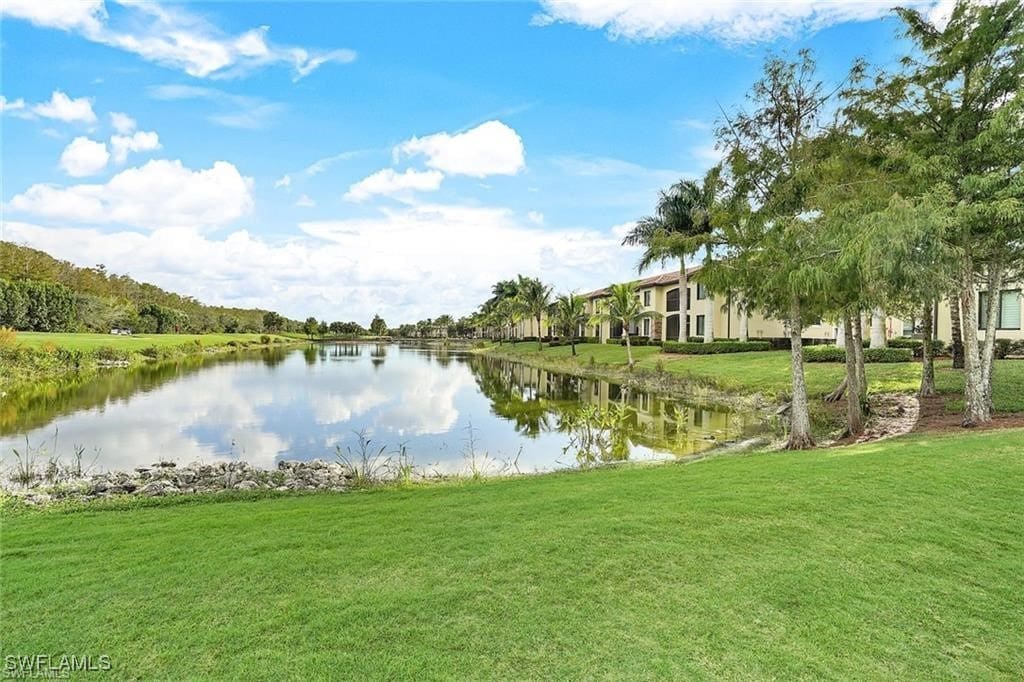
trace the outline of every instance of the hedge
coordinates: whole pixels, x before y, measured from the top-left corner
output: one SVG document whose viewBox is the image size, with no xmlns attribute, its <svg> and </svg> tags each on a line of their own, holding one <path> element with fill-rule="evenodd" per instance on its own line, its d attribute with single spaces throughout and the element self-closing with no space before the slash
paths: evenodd
<svg viewBox="0 0 1024 682">
<path fill-rule="evenodd" d="M 746 342 L 728 341 L 708 343 L 686 342 L 676 342 L 666 341 L 663 346 L 663 351 L 668 353 L 697 355 L 765 351 L 771 350 L 771 343 L 764 341 L 752 341 Z"/>
<path fill-rule="evenodd" d="M 863 352 L 865 363 L 895 363 L 910 362 L 913 358 L 913 350 L 909 348 L 898 348 L 889 347 L 885 348 L 866 348 Z M 806 362 L 841 363 L 846 361 L 846 349 L 833 345 L 817 345 L 804 347 L 804 358 Z"/>
</svg>

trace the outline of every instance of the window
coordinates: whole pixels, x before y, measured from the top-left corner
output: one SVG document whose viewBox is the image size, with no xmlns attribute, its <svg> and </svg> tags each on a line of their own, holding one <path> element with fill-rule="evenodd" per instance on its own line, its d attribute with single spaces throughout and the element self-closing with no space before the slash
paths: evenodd
<svg viewBox="0 0 1024 682">
<path fill-rule="evenodd" d="M 902 336 L 906 337 L 910 337 L 917 333 L 917 329 L 916 320 L 912 318 L 902 320 L 903 328 Z"/>
<path fill-rule="evenodd" d="M 688 310 L 692 309 L 691 288 L 687 287 L 686 295 L 687 297 L 686 302 L 687 300 L 687 306 Z"/>
<path fill-rule="evenodd" d="M 696 300 L 702 300 L 706 299 L 707 295 L 706 289 L 702 283 L 697 283 L 696 292 Z"/>
<path fill-rule="evenodd" d="M 680 303 L 679 288 L 668 290 L 666 297 L 666 310 L 669 312 L 679 311 Z"/>
<path fill-rule="evenodd" d="M 996 329 L 1007 330 L 1021 330 L 1021 290 L 1005 290 L 1000 293 Z M 984 329 L 987 325 L 988 292 L 979 292 L 979 307 L 978 311 L 979 329 Z"/>
<path fill-rule="evenodd" d="M 680 316 L 676 314 L 666 316 L 666 338 L 669 340 L 674 341 L 678 339 L 680 326 Z"/>
<path fill-rule="evenodd" d="M 650 337 L 650 325 L 651 321 L 650 318 L 644 318 L 642 322 L 642 332 L 643 336 Z"/>
<path fill-rule="evenodd" d="M 696 336 L 703 336 L 705 333 L 705 315 L 696 315 Z"/>
<path fill-rule="evenodd" d="M 643 293 L 643 305 L 646 307 L 650 307 L 651 303 L 651 291 L 646 289 Z"/>
</svg>

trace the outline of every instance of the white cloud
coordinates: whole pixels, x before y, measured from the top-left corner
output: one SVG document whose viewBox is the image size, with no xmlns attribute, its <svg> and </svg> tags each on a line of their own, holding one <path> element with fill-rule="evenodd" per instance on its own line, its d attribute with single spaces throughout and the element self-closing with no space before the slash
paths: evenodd
<svg viewBox="0 0 1024 682">
<path fill-rule="evenodd" d="M 227 77 L 240 75 L 267 65 L 282 63 L 292 65 L 295 80 L 304 77 L 327 62 L 348 63 L 356 59 L 356 53 L 348 48 L 315 53 L 301 47 L 274 45 L 267 40 L 268 27 L 263 26 L 245 31 L 237 35 L 228 35 L 201 16 L 179 7 L 163 6 L 154 1 L 118 0 L 120 7 L 118 21 L 111 20 L 102 0 L 6 0 L 0 7 L 4 17 L 27 20 L 37 26 L 75 32 L 88 40 L 133 53 L 148 61 L 181 70 L 194 77 Z"/>
<path fill-rule="evenodd" d="M 340 161 L 350 160 L 361 154 L 365 153 L 365 150 L 352 150 L 319 159 L 305 168 L 302 172 L 307 176 L 311 177 L 323 172 L 336 163 Z"/>
<path fill-rule="evenodd" d="M 837 24 L 855 21 L 869 21 L 889 14 L 893 3 L 888 0 L 833 0 L 829 2 L 818 0 L 718 0 L 714 2 L 635 2 L 631 0 L 541 0 L 542 11 L 534 17 L 534 24 L 571 23 L 590 29 L 605 30 L 610 37 L 634 40 L 660 40 L 678 36 L 707 37 L 727 43 L 758 43 L 815 31 Z M 935 4 L 935 0 L 911 0 L 904 5 L 927 8 Z"/>
<path fill-rule="evenodd" d="M 113 135 L 110 141 L 115 163 L 121 164 L 125 162 L 129 153 L 158 150 L 162 147 L 157 133 L 152 131 L 137 131 L 130 135 Z"/>
<path fill-rule="evenodd" d="M 303 194 L 296 200 L 295 205 L 298 207 L 313 207 L 317 204 L 313 199 L 306 194 Z"/>
<path fill-rule="evenodd" d="M 95 174 L 104 169 L 111 158 L 105 143 L 92 140 L 86 137 L 82 136 L 74 139 L 63 151 L 60 158 L 60 166 L 67 174 L 73 177 L 82 177 Z"/>
<path fill-rule="evenodd" d="M 52 93 L 50 101 L 37 104 L 31 107 L 31 111 L 38 116 L 69 122 L 95 123 L 97 119 L 88 98 L 71 98 L 62 91 L 57 90 Z"/>
<path fill-rule="evenodd" d="M 147 91 L 151 98 L 166 101 L 192 99 L 203 99 L 214 103 L 220 110 L 206 117 L 210 122 L 227 127 L 255 130 L 267 128 L 286 108 L 284 104 L 267 101 L 257 97 L 233 94 L 219 89 L 201 86 L 169 84 L 149 87 Z"/>
<path fill-rule="evenodd" d="M 412 169 L 408 169 L 401 173 L 389 168 L 378 171 L 350 186 L 344 197 L 346 201 L 361 202 L 376 196 L 401 197 L 407 196 L 413 192 L 435 191 L 439 189 L 444 177 L 443 173 L 435 170 L 419 171 Z"/>
<path fill-rule="evenodd" d="M 26 20 L 37 26 L 52 28 L 68 31 L 76 31 L 91 32 L 99 30 L 107 15 L 103 0 L 5 0 L 0 11 L 3 15 Z"/>
<path fill-rule="evenodd" d="M 290 188 L 292 180 L 290 175 L 286 174 L 274 182 L 274 188 Z"/>
<path fill-rule="evenodd" d="M 542 225 L 544 222 L 544 216 L 541 212 L 535 211 L 530 211 L 527 213 L 527 217 L 530 222 L 536 225 Z"/>
<path fill-rule="evenodd" d="M 14 196 L 6 206 L 10 210 L 50 219 L 92 224 L 121 224 L 147 229 L 176 226 L 198 228 L 222 225 L 250 212 L 253 206 L 252 179 L 241 175 L 235 166 L 228 162 L 216 161 L 210 169 L 191 171 L 179 161 L 153 160 L 140 167 L 127 169 L 119 173 L 104 184 L 82 184 L 65 187 L 34 183 L 24 193 Z"/>
<path fill-rule="evenodd" d="M 463 175 L 480 178 L 492 175 L 514 175 L 525 168 L 525 153 L 522 139 L 515 130 L 500 121 L 492 120 L 464 132 L 453 134 L 443 132 L 422 137 L 414 137 L 396 146 L 394 151 L 396 158 L 402 155 L 426 157 L 425 163 L 429 167 L 443 172 L 448 175 Z"/>
<path fill-rule="evenodd" d="M 13 100 L 7 100 L 5 96 L 0 95 L 0 112 L 21 111 L 25 109 L 26 105 L 24 99 L 20 98 Z"/>
<path fill-rule="evenodd" d="M 633 275 L 635 254 L 620 247 L 618 238 L 606 229 L 559 227 L 536 228 L 515 212 L 506 208 L 444 205 L 419 205 L 385 208 L 367 218 L 302 222 L 300 235 L 276 242 L 240 229 L 224 235 L 193 228 L 161 228 L 150 231 L 108 230 L 84 227 L 53 228 L 8 221 L 5 228 L 8 239 L 30 245 L 82 265 L 103 262 L 111 271 L 131 273 L 133 277 L 212 303 L 243 306 L 266 306 L 294 317 L 312 315 L 319 318 L 368 320 L 378 311 L 391 325 L 446 314 L 467 314 L 488 297 L 493 282 L 520 273 L 542 277 L 559 291 L 592 289 Z"/>
<path fill-rule="evenodd" d="M 131 117 L 126 114 L 118 112 L 113 112 L 109 113 L 111 124 L 117 133 L 121 135 L 129 135 L 135 131 L 137 126 L 136 121 Z"/>
</svg>

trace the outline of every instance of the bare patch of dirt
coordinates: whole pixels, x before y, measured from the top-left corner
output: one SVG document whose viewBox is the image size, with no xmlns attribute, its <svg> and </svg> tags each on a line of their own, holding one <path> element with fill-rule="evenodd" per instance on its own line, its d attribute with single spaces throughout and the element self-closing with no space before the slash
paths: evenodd
<svg viewBox="0 0 1024 682">
<path fill-rule="evenodd" d="M 920 399 L 921 409 L 921 414 L 914 431 L 919 432 L 940 432 L 963 431 L 967 430 L 962 425 L 963 416 L 958 412 L 950 413 L 946 409 L 947 396 L 939 396 Z M 994 413 L 992 421 L 972 428 L 971 430 L 985 430 L 1024 427 L 1024 413 Z"/>
</svg>

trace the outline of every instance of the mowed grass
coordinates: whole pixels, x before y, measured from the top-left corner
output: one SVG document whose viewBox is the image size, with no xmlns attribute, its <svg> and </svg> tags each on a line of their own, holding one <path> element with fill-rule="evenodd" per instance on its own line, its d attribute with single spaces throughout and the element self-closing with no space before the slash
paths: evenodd
<svg viewBox="0 0 1024 682">
<path fill-rule="evenodd" d="M 73 350 L 91 351 L 101 347 L 110 347 L 130 351 L 135 351 L 152 346 L 161 347 L 173 347 L 193 343 L 198 340 L 205 346 L 215 346 L 224 345 L 231 341 L 259 343 L 261 334 L 251 333 L 225 334 L 139 334 L 128 336 L 94 333 L 68 333 L 16 332 L 16 342 L 28 347 L 41 347 L 47 343 Z"/>
<path fill-rule="evenodd" d="M 414 489 L 169 506 L 122 511 L 28 513 L 3 519 L 2 655 L 72 653 L 110 656 L 118 678 L 314 679 L 646 678 L 1019 679 L 1024 672 L 1024 432 L 1006 430 L 944 436 L 918 436 L 844 449 L 720 458 L 699 463 L 611 469 Z"/>
<path fill-rule="evenodd" d="M 660 362 L 665 371 L 684 378 L 711 382 L 723 390 L 739 392 L 758 392 L 775 397 L 788 395 L 791 389 L 790 354 L 786 351 L 779 351 L 692 356 L 664 353 L 658 347 L 638 347 L 632 351 L 639 369 L 655 370 Z M 1015 412 L 1024 411 L 1024 360 L 997 360 L 993 377 L 994 403 L 997 411 Z M 868 363 L 865 367 L 871 392 L 915 392 L 920 386 L 921 363 L 917 362 L 884 364 Z M 845 366 L 839 363 L 805 363 L 805 373 L 809 395 L 820 396 L 833 390 L 845 377 Z M 624 347 L 610 344 L 584 344 L 577 346 L 578 355 L 575 362 L 584 367 L 589 366 L 592 358 L 596 365 L 625 366 L 626 354 Z M 545 348 L 538 353 L 536 343 L 523 342 L 512 345 L 504 344 L 497 348 L 500 352 L 520 357 L 525 361 L 539 361 L 572 362 L 570 347 Z M 949 409 L 959 409 L 962 404 L 957 401 L 964 391 L 963 373 L 952 368 L 950 359 L 941 359 L 936 362 L 936 385 L 939 392 L 950 396 Z"/>
</svg>

